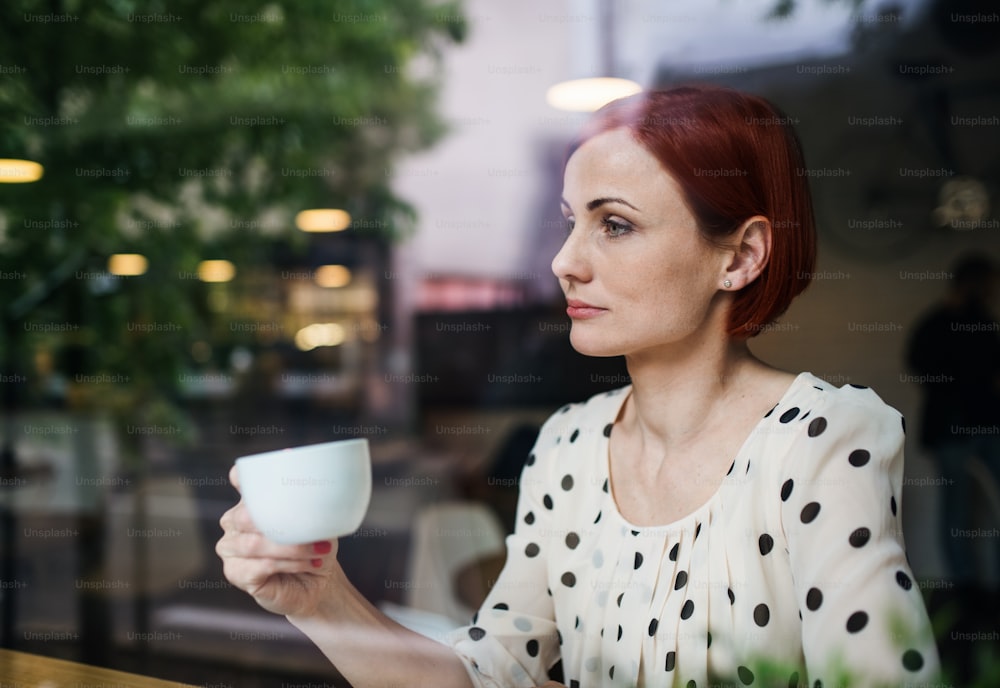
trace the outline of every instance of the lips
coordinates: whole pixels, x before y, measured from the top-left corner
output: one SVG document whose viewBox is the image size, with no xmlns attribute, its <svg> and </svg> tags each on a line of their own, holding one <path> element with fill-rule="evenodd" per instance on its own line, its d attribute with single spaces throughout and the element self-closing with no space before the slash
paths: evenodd
<svg viewBox="0 0 1000 688">
<path fill-rule="evenodd" d="M 607 310 L 576 299 L 567 299 L 567 313 L 571 319 L 586 319 L 595 317 L 605 312 Z"/>
</svg>

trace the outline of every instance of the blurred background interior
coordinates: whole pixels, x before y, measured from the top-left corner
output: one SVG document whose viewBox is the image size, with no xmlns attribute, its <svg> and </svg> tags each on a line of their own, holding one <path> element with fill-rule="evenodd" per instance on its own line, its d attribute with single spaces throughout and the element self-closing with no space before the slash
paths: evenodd
<svg viewBox="0 0 1000 688">
<path fill-rule="evenodd" d="M 376 490 L 362 530 L 340 543 L 342 565 L 365 595 L 402 621 L 433 636 L 465 622 L 495 577 L 512 517 L 518 472 L 541 422 L 558 406 L 629 382 L 621 360 L 583 358 L 570 349 L 563 301 L 548 266 L 564 235 L 558 204 L 563 148 L 587 114 L 549 87 L 583 77 L 623 77 L 647 88 L 697 82 L 734 86 L 772 98 L 797 125 L 811 169 L 821 242 L 816 281 L 783 319 L 752 342 L 755 353 L 788 370 L 809 370 L 836 384 L 869 384 L 916 424 L 922 393 L 903 356 L 914 321 L 948 290 L 947 272 L 957 256 L 975 250 L 1000 260 L 1000 21 L 992 3 L 973 0 L 711 0 L 383 1 L 242 3 L 229 0 L 13 2 L 0 6 L 0 368 L 2 392 L 0 499 L 0 636 L 3 646 L 210 686 L 343 685 L 336 672 L 295 629 L 225 583 L 214 549 L 220 516 L 236 499 L 226 477 L 235 457 L 275 448 L 359 436 L 372 440 Z M 998 674 L 978 664 L 997 654 L 1000 493 L 986 473 L 973 494 L 978 573 L 969 586 L 954 585 L 936 537 L 942 490 L 935 464 L 910 432 L 902 512 L 910 560 L 932 612 L 943 655 L 958 686 Z"/>
</svg>

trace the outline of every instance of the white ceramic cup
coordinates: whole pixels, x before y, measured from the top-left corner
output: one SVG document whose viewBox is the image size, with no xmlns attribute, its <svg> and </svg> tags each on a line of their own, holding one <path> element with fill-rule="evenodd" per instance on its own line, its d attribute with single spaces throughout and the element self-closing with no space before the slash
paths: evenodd
<svg viewBox="0 0 1000 688">
<path fill-rule="evenodd" d="M 336 538 L 352 533 L 360 526 L 369 505 L 372 487 L 371 467 L 368 440 L 361 438 L 310 445 L 246 456 L 236 460 L 241 493 L 255 526 L 270 540 L 282 544 L 302 544 Z"/>
</svg>

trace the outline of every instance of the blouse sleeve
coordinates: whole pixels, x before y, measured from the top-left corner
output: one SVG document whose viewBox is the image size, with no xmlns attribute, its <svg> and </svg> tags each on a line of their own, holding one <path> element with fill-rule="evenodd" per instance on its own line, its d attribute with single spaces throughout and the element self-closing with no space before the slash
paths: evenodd
<svg viewBox="0 0 1000 688">
<path fill-rule="evenodd" d="M 822 392 L 828 401 L 815 407 L 810 422 L 792 441 L 787 472 L 781 487 L 781 520 L 788 547 L 797 603 L 802 613 L 802 644 L 810 685 L 891 686 L 928 685 L 939 673 L 939 660 L 926 610 L 905 555 L 901 522 L 900 499 L 903 468 L 903 417 L 867 388 L 846 387 Z"/>
<path fill-rule="evenodd" d="M 551 417 L 543 426 L 521 473 L 515 530 L 506 540 L 507 556 L 504 568 L 470 625 L 450 633 L 446 640 L 465 664 L 474 685 L 478 688 L 534 687 L 546 683 L 548 669 L 559 659 L 559 647 L 552 596 L 547 586 L 548 554 L 545 534 L 550 532 L 551 504 L 544 488 L 551 476 L 562 419 L 568 412 Z"/>
</svg>

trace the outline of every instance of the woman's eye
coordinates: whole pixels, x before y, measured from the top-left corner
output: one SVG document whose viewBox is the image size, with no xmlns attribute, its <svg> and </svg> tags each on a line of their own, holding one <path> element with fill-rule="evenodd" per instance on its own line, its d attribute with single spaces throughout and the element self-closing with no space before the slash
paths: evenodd
<svg viewBox="0 0 1000 688">
<path fill-rule="evenodd" d="M 567 234 L 571 233 L 575 226 L 575 219 L 571 218 L 565 218 L 564 221 L 565 230 Z"/>
<path fill-rule="evenodd" d="M 607 217 L 603 219 L 602 223 L 605 227 L 608 235 L 613 238 L 619 237 L 633 230 L 632 229 L 631 225 Z"/>
</svg>

